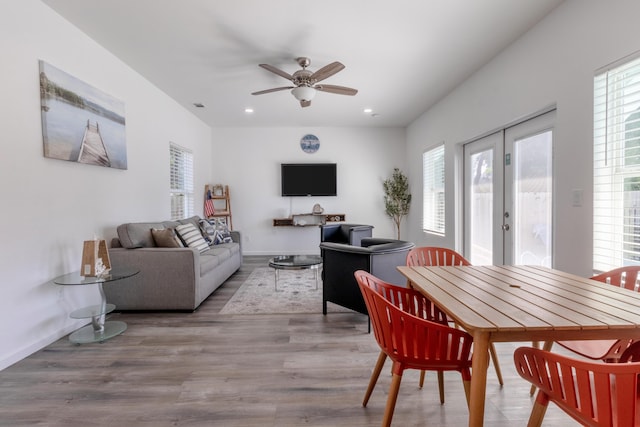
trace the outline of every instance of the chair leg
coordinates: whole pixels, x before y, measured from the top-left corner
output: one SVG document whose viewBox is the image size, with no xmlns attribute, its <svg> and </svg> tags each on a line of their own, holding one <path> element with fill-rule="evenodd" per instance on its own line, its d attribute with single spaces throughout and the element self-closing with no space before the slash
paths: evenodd
<svg viewBox="0 0 640 427">
<path fill-rule="evenodd" d="M 463 386 L 467 403 L 468 408 L 469 408 L 470 402 L 470 381 L 465 381 L 463 378 Z"/>
<path fill-rule="evenodd" d="M 402 378 L 402 374 L 393 374 L 386 406 L 384 416 L 383 415 L 382 427 L 390 427 L 396 403 L 399 389 Z"/>
<path fill-rule="evenodd" d="M 547 396 L 540 392 L 539 392 L 534 404 L 527 426 L 528 427 L 540 427 L 542 424 L 548 405 L 549 400 Z"/>
<path fill-rule="evenodd" d="M 438 383 L 440 400 L 441 404 L 444 404 L 445 400 L 444 393 L 444 380 L 443 371 L 437 371 Z M 424 383 L 425 375 L 426 371 L 422 370 L 420 373 L 419 387 L 422 388 Z"/>
<path fill-rule="evenodd" d="M 375 367 L 371 375 L 367 390 L 366 391 L 365 396 L 363 400 L 363 407 L 367 407 L 366 406 L 376 384 L 378 378 L 385 362 L 387 357 L 386 352 L 385 354 L 382 350 L 379 354 Z"/>
<path fill-rule="evenodd" d="M 504 385 L 500 366 L 496 350 L 494 344 L 495 343 L 491 343 L 489 349 L 491 358 L 493 362 L 494 368 L 495 368 L 499 383 L 502 387 Z"/>
<path fill-rule="evenodd" d="M 444 404 L 445 400 L 444 393 L 444 378 L 443 371 L 437 371 L 437 372 L 439 391 L 440 400 L 441 404 Z"/>
</svg>

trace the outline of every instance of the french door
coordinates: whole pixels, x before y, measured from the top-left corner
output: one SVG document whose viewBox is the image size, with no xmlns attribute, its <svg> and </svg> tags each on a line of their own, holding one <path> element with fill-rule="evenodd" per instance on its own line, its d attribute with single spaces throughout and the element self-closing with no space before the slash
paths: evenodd
<svg viewBox="0 0 640 427">
<path fill-rule="evenodd" d="M 464 254 L 472 264 L 483 265 L 492 264 L 507 265 L 530 264 L 552 266 L 553 252 L 553 126 L 555 119 L 555 110 L 465 144 L 464 152 Z"/>
</svg>

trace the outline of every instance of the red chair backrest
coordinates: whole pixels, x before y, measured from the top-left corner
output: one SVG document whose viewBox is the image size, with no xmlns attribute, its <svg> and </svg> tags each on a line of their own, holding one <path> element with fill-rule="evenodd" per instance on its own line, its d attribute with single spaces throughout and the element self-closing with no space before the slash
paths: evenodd
<svg viewBox="0 0 640 427">
<path fill-rule="evenodd" d="M 539 388 L 537 402 L 543 405 L 548 401 L 552 401 L 568 414 L 581 423 L 588 426 L 603 426 L 630 427 L 639 425 L 640 419 L 638 408 L 638 376 L 640 372 L 640 363 L 607 363 L 584 361 L 529 347 L 522 347 L 515 350 L 514 360 L 518 374 Z"/>
<path fill-rule="evenodd" d="M 381 348 L 394 362 L 394 372 L 409 367 L 415 368 L 450 369 L 463 371 L 470 366 L 470 354 L 472 342 L 472 337 L 466 332 L 420 318 L 404 311 L 388 301 L 370 285 L 371 281 L 367 272 L 361 270 L 356 272 L 355 276 L 365 301 L 370 317 L 377 342 Z"/>
<path fill-rule="evenodd" d="M 638 274 L 640 271 L 640 266 L 625 266 L 627 267 L 622 267 L 599 274 L 591 277 L 592 280 L 596 280 L 605 283 L 609 283 L 612 285 L 636 291 L 636 292 L 640 291 L 640 283 L 638 283 Z"/>
<path fill-rule="evenodd" d="M 423 319 L 432 321 L 443 324 L 448 324 L 447 317 L 439 308 L 423 295 L 414 289 L 402 287 L 388 283 L 363 270 L 355 272 L 356 279 L 365 282 L 369 287 L 377 292 L 381 295 L 388 301 L 397 307 L 406 312 Z"/>
<path fill-rule="evenodd" d="M 465 259 L 462 255 L 455 251 L 447 248 L 437 247 L 417 247 L 410 250 L 407 255 L 406 264 L 409 266 L 462 266 L 471 265 L 469 261 Z"/>
</svg>

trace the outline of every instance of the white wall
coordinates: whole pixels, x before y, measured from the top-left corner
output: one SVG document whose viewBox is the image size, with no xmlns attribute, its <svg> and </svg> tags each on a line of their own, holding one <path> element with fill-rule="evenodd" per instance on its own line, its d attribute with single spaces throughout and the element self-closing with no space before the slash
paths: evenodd
<svg viewBox="0 0 640 427">
<path fill-rule="evenodd" d="M 57 276 L 79 269 L 83 241 L 96 236 L 111 239 L 117 225 L 127 221 L 165 219 L 169 217 L 168 178 L 168 145 L 171 140 L 195 152 L 196 188 L 201 189 L 210 179 L 211 129 L 47 7 L 38 0 L 4 1 L 0 2 L 0 40 L 2 99 L 0 103 L 0 148 L 0 178 L 3 198 L 0 236 L 0 370 L 82 325 L 67 316 L 73 309 L 100 301 L 95 287 L 58 287 L 49 282 Z M 44 158 L 40 114 L 38 64 L 40 59 L 125 102 L 128 170 L 119 170 Z M 202 199 L 198 198 L 197 211 L 202 210 Z"/>
<path fill-rule="evenodd" d="M 0 53 L 3 57 L 0 77 L 3 87 L 0 115 L 1 140 L 0 173 L 5 201 L 0 229 L 0 343 L 0 370 L 81 325 L 66 316 L 74 309 L 98 300 L 96 290 L 62 288 L 49 284 L 52 278 L 79 268 L 82 241 L 95 236 L 110 238 L 120 222 L 168 218 L 168 141 L 175 142 L 195 151 L 196 197 L 206 183 L 224 182 L 231 186 L 235 229 L 242 230 L 246 254 L 317 253 L 318 229 L 272 227 L 272 218 L 310 210 L 314 203 L 320 203 L 327 212 L 346 213 L 348 221 L 375 225 L 374 236 L 389 237 L 395 234 L 392 221 L 383 214 L 382 183 L 397 165 L 409 174 L 414 200 L 408 224 L 404 224 L 403 238 L 416 242 L 454 247 L 462 231 L 455 228 L 455 216 L 460 208 L 454 186 L 460 144 L 552 104 L 557 105 L 557 125 L 555 131 L 555 190 L 556 194 L 555 267 L 587 276 L 591 272 L 592 198 L 592 91 L 594 70 L 640 49 L 640 29 L 636 24 L 640 4 L 632 0 L 569 0 L 417 120 L 407 129 L 302 128 L 209 128 L 38 0 L 0 1 Z M 39 104 L 38 59 L 44 60 L 125 102 L 129 170 L 123 171 L 43 158 Z M 421 230 L 421 155 L 424 150 L 444 140 L 447 147 L 447 237 L 440 239 L 424 235 Z M 338 162 L 338 197 L 288 199 L 279 196 L 279 166 L 280 162 Z M 297 142 L 307 132 L 319 136 L 322 148 L 312 156 L 301 151 Z M 583 207 L 571 206 L 571 190 L 584 189 Z M 196 213 L 202 213 L 202 199 L 197 196 Z"/>
<path fill-rule="evenodd" d="M 461 236 L 462 229 L 455 229 L 455 214 L 460 214 L 462 207 L 457 203 L 460 192 L 454 192 L 454 180 L 458 165 L 461 143 L 498 128 L 553 104 L 557 105 L 557 121 L 554 135 L 555 189 L 555 267 L 586 276 L 591 274 L 592 252 L 592 178 L 593 78 L 595 70 L 640 49 L 640 28 L 637 24 L 637 17 L 640 13 L 640 3 L 633 0 L 600 1 L 596 0 L 567 0 L 528 33 L 490 62 L 412 124 L 407 131 L 407 156 L 410 179 L 415 188 L 421 180 L 421 153 L 435 143 L 446 141 L 446 208 L 447 212 L 446 237 L 438 238 L 420 233 L 420 209 L 413 209 L 410 220 L 410 235 L 420 237 L 415 243 L 455 247 Z M 572 207 L 572 189 L 582 189 L 584 196 L 583 207 Z M 421 195 L 417 193 L 416 205 L 421 204 Z"/>
<path fill-rule="evenodd" d="M 382 182 L 392 174 L 394 166 L 404 169 L 405 137 L 404 128 L 280 128 L 274 127 L 248 128 L 215 128 L 213 138 L 215 148 L 212 159 L 214 181 L 230 184 L 234 227 L 243 233 L 243 250 L 245 254 L 282 254 L 289 253 L 312 254 L 319 253 L 319 232 L 317 227 L 273 227 L 273 219 L 287 217 L 291 214 L 311 212 L 313 205 L 318 202 L 328 213 L 345 213 L 347 222 L 374 225 L 373 237 L 396 237 L 393 221 L 384 212 Z M 338 197 L 280 197 L 280 163 L 293 163 L 298 162 L 337 162 Z M 315 153 L 309 154 L 302 151 L 299 144 L 301 138 L 310 132 L 320 139 L 320 149 Z"/>
</svg>

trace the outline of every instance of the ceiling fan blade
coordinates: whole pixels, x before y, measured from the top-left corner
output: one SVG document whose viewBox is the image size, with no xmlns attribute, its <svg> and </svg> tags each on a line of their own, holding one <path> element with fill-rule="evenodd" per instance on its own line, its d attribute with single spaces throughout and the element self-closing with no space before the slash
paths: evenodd
<svg viewBox="0 0 640 427">
<path fill-rule="evenodd" d="M 317 82 L 321 81 L 335 74 L 346 67 L 341 63 L 336 61 L 321 68 L 312 74 L 310 77 L 311 80 L 315 80 Z"/>
<path fill-rule="evenodd" d="M 320 91 L 337 94 L 353 96 L 357 94 L 358 91 L 355 89 L 347 87 L 334 85 L 318 85 L 313 87 Z"/>
<path fill-rule="evenodd" d="M 311 101 L 309 101 L 301 100 L 300 103 L 302 108 L 307 107 L 311 105 Z"/>
<path fill-rule="evenodd" d="M 284 90 L 291 89 L 295 88 L 292 86 L 289 86 L 285 87 L 281 87 L 264 90 L 251 93 L 253 94 L 251 95 L 259 95 L 274 92 Z"/>
<path fill-rule="evenodd" d="M 271 72 L 276 74 L 289 80 L 293 80 L 293 76 L 288 73 L 268 64 L 259 64 L 259 66 Z"/>
</svg>

